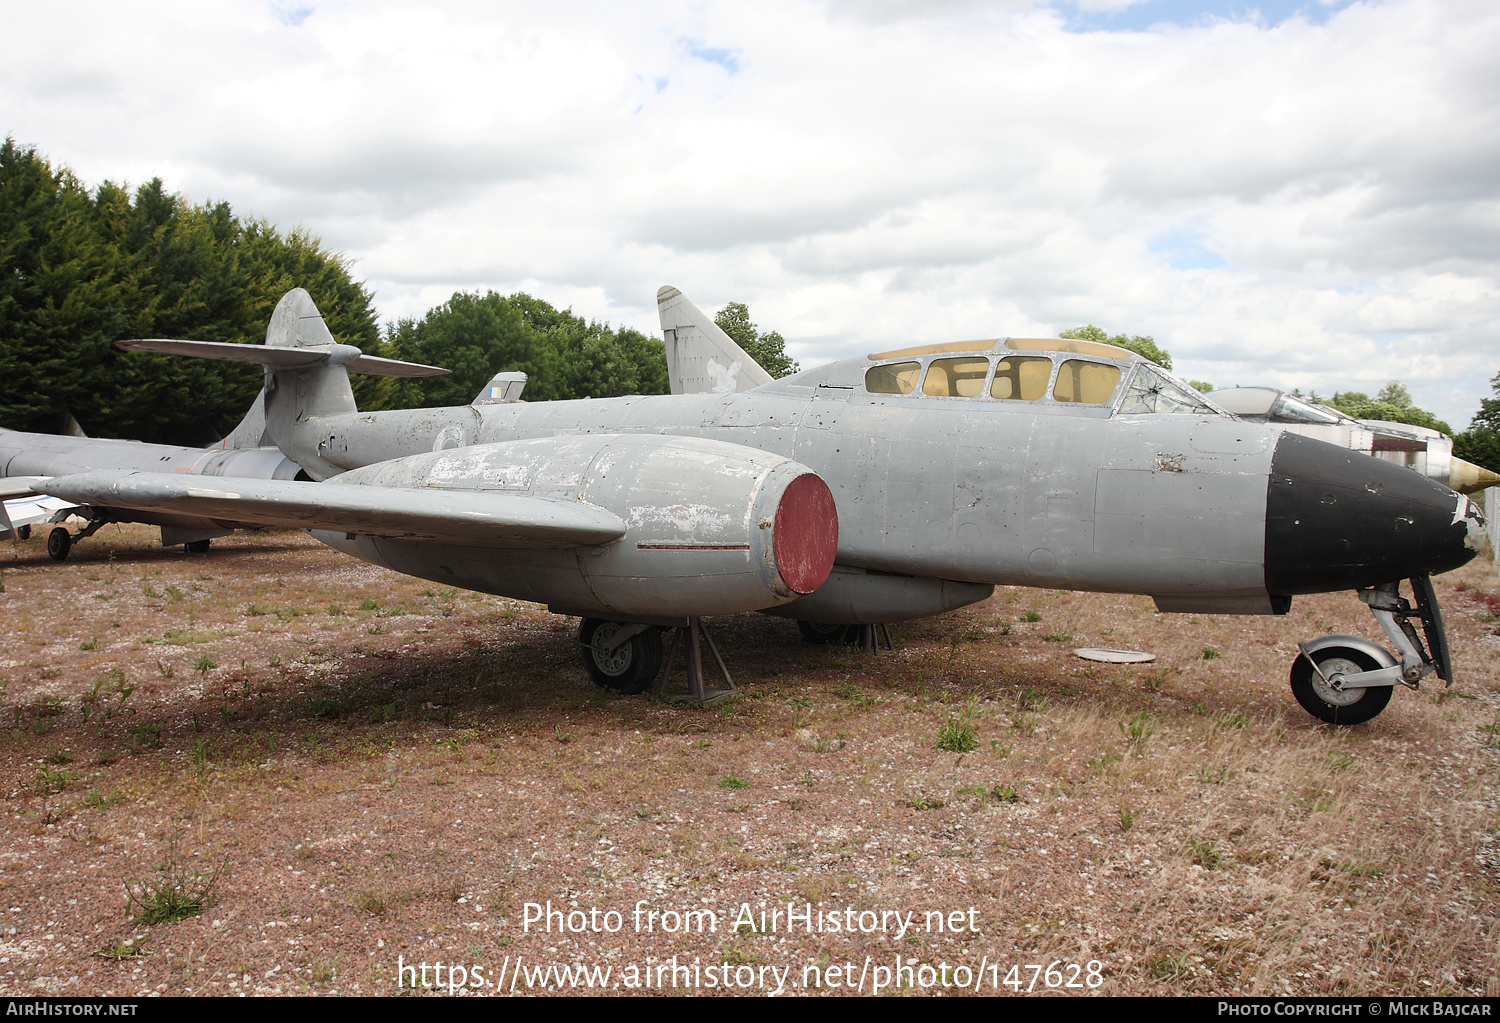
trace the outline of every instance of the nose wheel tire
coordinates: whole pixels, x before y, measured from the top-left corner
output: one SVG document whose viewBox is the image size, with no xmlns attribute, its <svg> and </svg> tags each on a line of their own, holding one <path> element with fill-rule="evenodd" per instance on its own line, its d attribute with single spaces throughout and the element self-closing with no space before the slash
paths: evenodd
<svg viewBox="0 0 1500 1023">
<path fill-rule="evenodd" d="M 797 623 L 804 640 L 817 645 L 856 645 L 859 641 L 859 626 L 819 623 L 799 619 Z"/>
<path fill-rule="evenodd" d="M 586 670 L 597 686 L 625 694 L 637 694 L 647 689 L 660 673 L 663 659 L 663 649 L 660 628 L 651 627 L 619 643 L 618 637 L 631 627 L 623 623 L 587 619 L 582 623 L 579 638 Z"/>
<path fill-rule="evenodd" d="M 192 554 L 206 554 L 210 550 L 211 540 L 206 539 L 204 540 L 189 542 L 184 545 L 186 552 Z"/>
<path fill-rule="evenodd" d="M 67 559 L 72 545 L 72 538 L 66 528 L 58 526 L 51 531 L 47 540 L 47 550 L 49 558 L 57 562 L 62 562 Z"/>
<path fill-rule="evenodd" d="M 1335 725 L 1354 725 L 1370 720 L 1383 711 L 1391 699 L 1392 687 L 1388 685 L 1334 689 L 1313 668 L 1305 656 L 1298 656 L 1291 667 L 1290 684 L 1294 695 L 1304 709 L 1321 720 Z M 1312 653 L 1324 675 L 1331 678 L 1338 673 L 1350 674 L 1376 670 L 1382 666 L 1362 651 L 1346 647 L 1329 647 Z"/>
</svg>

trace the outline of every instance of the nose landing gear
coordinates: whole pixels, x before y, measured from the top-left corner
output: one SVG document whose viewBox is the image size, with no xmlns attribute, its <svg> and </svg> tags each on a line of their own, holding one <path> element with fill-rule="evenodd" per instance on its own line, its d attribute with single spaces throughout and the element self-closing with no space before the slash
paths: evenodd
<svg viewBox="0 0 1500 1023">
<path fill-rule="evenodd" d="M 1291 667 L 1290 682 L 1294 695 L 1305 710 L 1322 720 L 1338 725 L 1351 725 L 1370 720 L 1386 708 L 1395 685 L 1418 689 L 1422 678 L 1431 673 L 1452 685 L 1452 664 L 1444 626 L 1429 575 L 1410 578 L 1415 604 L 1400 595 L 1397 581 L 1358 591 L 1400 656 L 1399 660 L 1383 647 L 1359 636 L 1335 635 L 1299 645 L 1301 652 Z M 1423 625 L 1420 637 L 1411 621 L 1414 617 Z"/>
</svg>

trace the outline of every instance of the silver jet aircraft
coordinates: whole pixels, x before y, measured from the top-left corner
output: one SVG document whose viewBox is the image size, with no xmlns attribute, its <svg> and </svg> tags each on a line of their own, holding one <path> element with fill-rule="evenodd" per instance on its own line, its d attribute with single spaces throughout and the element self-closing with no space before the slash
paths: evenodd
<svg viewBox="0 0 1500 1023">
<path fill-rule="evenodd" d="M 76 502 L 304 527 L 325 543 L 370 562 L 441 583 L 548 604 L 554 612 L 579 616 L 585 664 L 597 684 L 640 692 L 661 670 L 663 627 L 691 628 L 691 666 L 699 617 L 757 610 L 798 618 L 812 635 L 941 613 L 986 598 L 996 584 L 1147 594 L 1170 612 L 1285 615 L 1296 594 L 1352 589 L 1368 604 L 1397 653 L 1362 637 L 1331 636 L 1305 643 L 1290 669 L 1293 692 L 1320 719 L 1351 725 L 1380 713 L 1397 684 L 1415 688 L 1428 673 L 1452 681 L 1446 638 L 1429 576 L 1467 563 L 1482 542 L 1483 520 L 1466 497 L 1395 464 L 1230 416 L 1159 367 L 1121 348 L 1083 341 L 1013 338 L 955 342 L 876 352 L 735 391 L 734 353 L 706 372 L 725 392 L 359 413 L 346 374 L 360 350 L 335 343 L 306 293 L 296 289 L 278 304 L 263 347 L 180 341 L 121 342 L 122 348 L 259 361 L 266 368 L 265 435 L 315 482 L 187 479 L 141 471 L 88 472 L 50 479 L 40 489 Z M 711 320 L 671 287 L 658 293 L 669 352 L 697 332 L 720 343 Z"/>
</svg>

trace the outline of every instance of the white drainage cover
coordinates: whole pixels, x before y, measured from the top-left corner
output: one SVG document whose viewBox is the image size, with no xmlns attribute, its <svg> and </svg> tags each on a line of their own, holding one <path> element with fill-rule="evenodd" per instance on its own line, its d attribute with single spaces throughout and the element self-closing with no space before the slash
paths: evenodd
<svg viewBox="0 0 1500 1023">
<path fill-rule="evenodd" d="M 1114 663 L 1143 663 L 1155 660 L 1155 655 L 1147 652 L 1100 648 L 1078 648 L 1073 651 L 1079 657 L 1087 660 Z"/>
</svg>

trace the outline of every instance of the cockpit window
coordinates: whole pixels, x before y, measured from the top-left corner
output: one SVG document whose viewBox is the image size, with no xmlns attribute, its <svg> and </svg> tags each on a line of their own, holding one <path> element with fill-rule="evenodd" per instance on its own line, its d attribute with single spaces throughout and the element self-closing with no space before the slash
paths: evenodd
<svg viewBox="0 0 1500 1023">
<path fill-rule="evenodd" d="M 989 360 L 984 358 L 952 358 L 934 360 L 929 366 L 923 385 L 923 394 L 939 396 L 972 398 L 980 395 L 989 370 Z"/>
<path fill-rule="evenodd" d="M 870 393 L 889 394 L 908 394 L 913 391 L 920 375 L 921 365 L 915 361 L 871 367 L 865 375 L 866 388 Z"/>
<path fill-rule="evenodd" d="M 1268 416 L 1280 393 L 1271 388 L 1255 387 L 1227 389 L 1215 392 L 1213 401 L 1226 411 L 1238 416 Z"/>
<path fill-rule="evenodd" d="M 1340 421 L 1339 417 L 1292 396 L 1283 394 L 1271 409 L 1270 418 L 1275 421 L 1284 421 L 1301 423 L 1336 424 Z"/>
<path fill-rule="evenodd" d="M 1000 399 L 1035 401 L 1045 396 L 1052 369 L 1051 359 L 1032 357 L 1009 357 L 998 361 L 990 393 L 992 397 Z"/>
<path fill-rule="evenodd" d="M 1068 360 L 1062 364 L 1052 395 L 1057 401 L 1099 404 L 1108 401 L 1120 379 L 1121 371 L 1117 366 L 1079 360 Z"/>
<path fill-rule="evenodd" d="M 1125 392 L 1119 411 L 1123 413 L 1147 414 L 1153 413 L 1218 414 L 1193 388 L 1179 383 L 1151 364 L 1145 362 L 1138 364 Z"/>
</svg>

